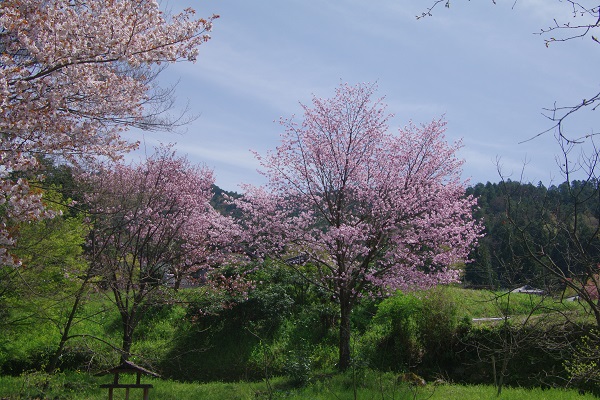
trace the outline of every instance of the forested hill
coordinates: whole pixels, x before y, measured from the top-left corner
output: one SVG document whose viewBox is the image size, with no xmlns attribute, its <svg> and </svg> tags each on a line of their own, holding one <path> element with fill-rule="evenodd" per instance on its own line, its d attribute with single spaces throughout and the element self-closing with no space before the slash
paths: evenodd
<svg viewBox="0 0 600 400">
<path fill-rule="evenodd" d="M 230 198 L 240 198 L 242 195 L 235 192 L 229 191 L 224 190 L 217 186 L 213 184 L 213 196 L 211 200 L 211 205 L 219 212 L 224 215 L 235 217 L 240 217 L 239 213 L 235 206 L 229 203 L 227 199 Z"/>
<path fill-rule="evenodd" d="M 479 183 L 468 188 L 466 193 L 478 198 L 479 209 L 475 216 L 484 223 L 486 236 L 479 241 L 479 247 L 472 255 L 473 262 L 466 264 L 464 279 L 465 283 L 475 286 L 512 287 L 524 284 L 545 285 L 548 278 L 527 253 L 523 234 L 537 243 L 546 243 L 555 253 L 568 252 L 565 248 L 567 239 L 561 244 L 560 219 L 572 221 L 577 214 L 578 229 L 588 245 L 589 251 L 593 252 L 600 247 L 595 233 L 599 223 L 600 209 L 600 194 L 597 181 L 575 181 L 546 187 L 542 184 L 521 183 L 509 180 L 497 183 Z M 225 201 L 225 195 L 238 199 L 242 194 L 228 192 L 214 185 L 214 195 L 211 203 L 221 213 L 238 217 L 235 207 Z"/>
<path fill-rule="evenodd" d="M 505 182 L 480 184 L 468 188 L 467 193 L 477 197 L 480 209 L 476 212 L 476 217 L 484 222 L 486 236 L 480 240 L 479 248 L 473 254 L 474 261 L 466 266 L 465 282 L 475 285 L 513 287 L 525 284 L 548 286 L 550 277 L 534 261 L 531 252 L 553 260 L 564 270 L 567 276 L 585 268 L 582 264 L 598 258 L 600 246 L 598 242 L 598 235 L 600 207 L 598 182 L 594 180 L 565 182 L 557 186 L 553 185 L 547 188 L 543 185 L 524 184 L 510 180 Z"/>
</svg>

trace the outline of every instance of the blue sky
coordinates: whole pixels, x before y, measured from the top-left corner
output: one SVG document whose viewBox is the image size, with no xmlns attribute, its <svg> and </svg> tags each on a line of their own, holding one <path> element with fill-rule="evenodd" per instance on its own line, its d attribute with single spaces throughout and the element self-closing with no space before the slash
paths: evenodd
<svg viewBox="0 0 600 400">
<path fill-rule="evenodd" d="M 423 123 L 444 115 L 449 125 L 445 136 L 451 141 L 462 138 L 464 146 L 459 155 L 465 160 L 464 177 L 474 183 L 500 180 L 495 161 L 500 160 L 504 174 L 518 180 L 525 161 L 524 179 L 528 181 L 561 182 L 554 156 L 559 149 L 551 133 L 526 143 L 519 143 L 550 127 L 551 123 L 542 116 L 542 108 L 557 104 L 573 104 L 599 91 L 598 68 L 600 59 L 597 45 L 590 38 L 555 44 L 546 49 L 542 36 L 534 34 L 558 17 L 568 18 L 569 9 L 565 4 L 552 0 L 518 0 L 513 9 L 514 0 L 492 2 L 455 0 L 450 9 L 439 7 L 432 17 L 421 20 L 415 18 L 429 2 L 422 0 L 338 0 L 334 1 L 288 0 L 172 0 L 170 6 L 174 9 L 193 7 L 199 16 L 221 15 L 215 22 L 211 40 L 202 46 L 197 63 L 179 63 L 168 68 L 159 79 L 166 85 L 178 81 L 177 96 L 182 106 L 187 102 L 198 118 L 179 135 L 146 133 L 143 140 L 148 148 L 159 142 L 176 142 L 178 151 L 186 154 L 194 163 L 203 163 L 214 169 L 217 185 L 228 190 L 240 191 L 239 183 L 262 184 L 264 179 L 255 171 L 259 166 L 249 149 L 263 153 L 277 145 L 281 128 L 276 121 L 282 116 L 301 115 L 300 103 L 310 103 L 313 95 L 329 98 L 340 83 L 378 82 L 378 95 L 385 96 L 389 111 L 396 114 L 389 127 L 394 131 L 410 122 Z M 598 112 L 584 111 L 571 126 L 585 133 L 592 133 Z"/>
</svg>

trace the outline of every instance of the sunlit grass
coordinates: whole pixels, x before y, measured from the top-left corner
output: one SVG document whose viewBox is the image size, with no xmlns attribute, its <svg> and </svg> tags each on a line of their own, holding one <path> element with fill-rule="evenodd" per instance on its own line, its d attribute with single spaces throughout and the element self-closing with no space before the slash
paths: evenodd
<svg viewBox="0 0 600 400">
<path fill-rule="evenodd" d="M 563 302 L 560 298 L 549 296 L 541 296 L 522 293 L 510 293 L 506 291 L 498 291 L 465 289 L 457 287 L 447 287 L 445 289 L 454 301 L 460 304 L 461 317 L 476 318 L 501 317 L 505 315 L 513 315 L 542 314 L 556 312 L 583 311 L 582 306 L 578 302 L 568 301 Z"/>
</svg>

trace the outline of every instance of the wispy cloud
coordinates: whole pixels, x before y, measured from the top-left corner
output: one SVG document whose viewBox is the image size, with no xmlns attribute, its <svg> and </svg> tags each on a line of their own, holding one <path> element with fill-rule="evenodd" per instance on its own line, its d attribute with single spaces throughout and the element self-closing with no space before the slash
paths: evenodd
<svg viewBox="0 0 600 400">
<path fill-rule="evenodd" d="M 200 15 L 215 12 L 223 16 L 216 22 L 212 40 L 202 47 L 197 64 L 179 64 L 167 70 L 166 79 L 179 80 L 178 97 L 191 99 L 191 106 L 201 117 L 188 127 L 186 135 L 166 138 L 162 141 L 177 141 L 179 148 L 194 160 L 203 161 L 214 168 L 218 181 L 232 189 L 239 182 L 261 181 L 250 148 L 263 152 L 276 146 L 281 127 L 272 120 L 301 113 L 298 102 L 309 103 L 312 95 L 328 97 L 341 80 L 353 83 L 377 80 L 380 95 L 385 95 L 389 111 L 397 115 L 390 125 L 393 130 L 413 119 L 417 124 L 445 114 L 449 124 L 448 139 L 464 137 L 465 175 L 471 175 L 475 181 L 498 180 L 494 162 L 498 155 L 510 171 L 520 171 L 525 156 L 530 160 L 526 171 L 531 180 L 546 180 L 555 168 L 553 137 L 545 137 L 530 145 L 517 145 L 520 140 L 533 136 L 547 127 L 547 121 L 540 115 L 542 107 L 552 105 L 555 100 L 581 99 L 595 88 L 599 55 L 582 42 L 546 48 L 541 37 L 532 34 L 558 17 L 570 15 L 565 3 L 553 0 L 524 0 L 500 2 L 495 7 L 490 0 L 453 2 L 450 10 L 439 8 L 433 18 L 415 21 L 424 3 L 383 0 L 377 3 L 354 0 L 323 2 L 292 0 L 272 2 L 178 0 L 177 5 L 195 7 Z M 598 119 L 585 115 L 580 127 L 593 126 Z"/>
</svg>

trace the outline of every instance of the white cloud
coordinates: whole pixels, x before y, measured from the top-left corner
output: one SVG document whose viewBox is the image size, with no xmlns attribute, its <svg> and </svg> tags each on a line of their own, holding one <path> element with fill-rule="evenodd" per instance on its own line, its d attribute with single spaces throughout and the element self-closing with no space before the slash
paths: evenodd
<svg viewBox="0 0 600 400">
<path fill-rule="evenodd" d="M 450 11 L 440 7 L 432 18 L 416 21 L 415 17 L 425 3 L 387 0 L 376 3 L 359 0 L 342 0 L 334 2 L 309 2 L 302 0 L 271 2 L 179 0 L 178 4 L 195 7 L 200 15 L 216 12 L 223 16 L 216 21 L 212 40 L 201 48 L 197 64 L 179 64 L 167 71 L 166 80 L 182 79 L 178 89 L 178 97 L 189 98 L 194 111 L 201 114 L 184 136 L 168 137 L 162 141 L 177 141 L 181 150 L 213 167 L 218 180 L 231 189 L 239 182 L 260 180 L 250 148 L 263 152 L 276 146 L 281 127 L 272 120 L 301 113 L 298 102 L 309 103 L 312 95 L 328 97 L 341 80 L 352 83 L 378 81 L 379 95 L 385 95 L 389 111 L 397 116 L 390 124 L 392 131 L 412 119 L 416 123 L 427 122 L 445 113 L 449 123 L 448 138 L 463 137 L 465 146 L 460 154 L 466 159 L 465 172 L 477 181 L 498 180 L 494 162 L 498 155 L 511 171 L 520 171 L 525 155 L 531 160 L 526 173 L 533 180 L 547 180 L 555 166 L 553 154 L 555 147 L 551 135 L 524 146 L 517 143 L 549 127 L 540 115 L 542 107 L 588 95 L 588 91 L 598 89 L 596 68 L 600 61 L 597 51 L 591 51 L 587 42 L 571 43 L 546 49 L 542 38 L 532 34 L 556 16 L 569 15 L 559 0 L 518 0 L 513 10 L 513 0 L 493 4 L 489 0 L 453 2 Z M 594 116 L 584 116 L 580 126 L 588 128 L 596 123 Z"/>
</svg>

